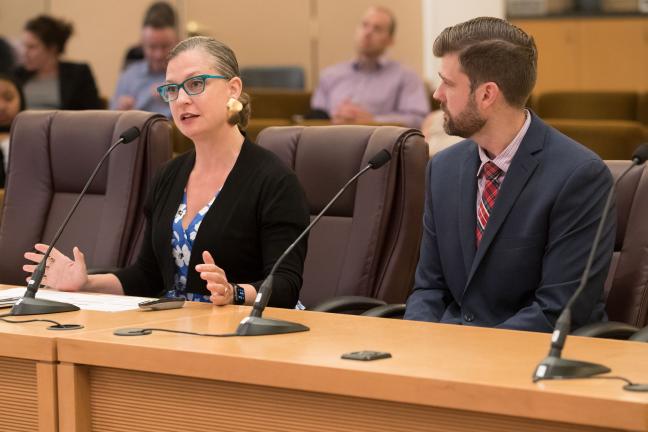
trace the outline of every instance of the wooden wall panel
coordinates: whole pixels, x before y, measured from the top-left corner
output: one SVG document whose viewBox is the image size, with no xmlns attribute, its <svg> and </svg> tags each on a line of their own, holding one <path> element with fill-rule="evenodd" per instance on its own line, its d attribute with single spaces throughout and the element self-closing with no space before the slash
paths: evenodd
<svg viewBox="0 0 648 432">
<path fill-rule="evenodd" d="M 540 20 L 521 20 L 512 22 L 534 37 L 538 51 L 538 77 L 534 93 L 541 93 L 545 91 L 568 90 L 578 89 L 580 85 L 581 56 L 580 45 L 580 20 L 561 20 L 548 21 Z"/>
<path fill-rule="evenodd" d="M 634 18 L 538 19 L 515 20 L 514 23 L 519 26 L 535 38 L 539 53 L 538 79 L 534 94 L 550 91 L 643 91 L 648 90 L 648 19 L 641 17 Z"/>
<path fill-rule="evenodd" d="M 583 22 L 580 27 L 580 35 L 582 55 L 581 76 L 581 87 L 585 89 L 612 91 L 619 90 L 648 90 L 648 19 L 594 19 Z"/>
</svg>

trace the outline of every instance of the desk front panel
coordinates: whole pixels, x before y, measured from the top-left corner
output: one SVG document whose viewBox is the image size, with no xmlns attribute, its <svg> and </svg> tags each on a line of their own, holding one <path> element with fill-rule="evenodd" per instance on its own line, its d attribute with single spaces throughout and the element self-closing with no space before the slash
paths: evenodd
<svg viewBox="0 0 648 432">
<path fill-rule="evenodd" d="M 353 430 L 366 423 L 368 430 L 388 430 L 412 419 L 411 430 L 421 423 L 428 431 L 432 425 L 441 430 L 490 430 L 597 430 L 593 429 L 648 431 L 648 395 L 624 392 L 620 381 L 589 380 L 531 383 L 534 367 L 547 353 L 551 335 L 308 312 L 268 309 L 266 315 L 304 323 L 311 328 L 310 332 L 260 337 L 209 338 L 156 332 L 142 337 L 117 337 L 105 330 L 61 338 L 58 346 L 60 363 L 69 369 L 67 376 L 80 377 L 75 394 L 89 393 L 90 406 L 85 407 L 90 417 L 84 421 L 100 428 L 112 419 L 129 421 L 170 412 L 161 418 L 172 422 L 190 418 L 192 422 L 242 422 L 264 416 L 264 429 L 289 430 L 290 425 L 303 430 L 342 427 Z M 648 382 L 648 362 L 637 361 L 648 356 L 648 344 L 580 338 L 573 337 L 566 346 L 565 357 L 603 363 L 634 381 Z M 171 329 L 218 333 L 231 332 L 250 309 L 245 307 L 213 308 L 210 313 L 159 322 L 155 326 Z M 369 362 L 356 362 L 340 359 L 341 353 L 366 349 L 392 352 L 392 359 Z"/>
<path fill-rule="evenodd" d="M 617 431 L 618 430 L 483 413 L 336 395 L 238 383 L 112 368 L 74 366 L 87 375 L 87 399 L 79 398 L 81 411 L 76 413 L 66 409 L 61 430 L 103 432 L 174 431 L 283 431 L 377 432 L 398 431 L 427 432 L 433 431 L 454 432 L 464 431 L 509 432 L 564 432 L 568 431 L 589 432 Z"/>
<path fill-rule="evenodd" d="M 8 317 L 11 321 L 20 321 L 38 318 L 53 320 L 62 323 L 74 323 L 83 325 L 84 329 L 65 331 L 53 331 L 46 328 L 52 324 L 45 322 L 15 323 L 0 322 L 0 431 L 56 432 L 58 428 L 57 351 L 57 338 L 63 335 L 69 336 L 106 328 L 112 328 L 126 323 L 137 326 L 184 316 L 187 312 L 183 309 L 151 313 L 134 310 L 114 313 L 91 311 L 80 311 L 36 316 Z M 211 310 L 210 305 L 190 304 L 186 308 L 198 314 Z M 0 313 L 7 313 L 10 309 L 0 309 Z M 0 285 L 0 289 L 11 287 Z"/>
</svg>

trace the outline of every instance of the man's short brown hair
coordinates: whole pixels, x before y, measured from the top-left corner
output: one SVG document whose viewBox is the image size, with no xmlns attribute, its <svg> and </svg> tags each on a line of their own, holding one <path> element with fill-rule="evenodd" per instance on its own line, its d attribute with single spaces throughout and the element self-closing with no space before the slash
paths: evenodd
<svg viewBox="0 0 648 432">
<path fill-rule="evenodd" d="M 371 10 L 372 9 L 378 11 L 379 11 L 387 15 L 390 19 L 388 30 L 389 35 L 392 37 L 395 35 L 396 29 L 396 18 L 394 13 L 389 9 L 383 6 L 377 5 L 378 6 L 373 6 L 369 9 Z"/>
<path fill-rule="evenodd" d="M 495 82 L 510 105 L 520 107 L 524 106 L 534 87 L 537 75 L 537 50 L 533 38 L 517 27 L 502 19 L 490 17 L 479 17 L 444 29 L 434 42 L 433 49 L 434 56 L 441 57 L 450 53 L 458 53 L 461 67 L 470 80 L 472 91 L 484 82 Z"/>
</svg>

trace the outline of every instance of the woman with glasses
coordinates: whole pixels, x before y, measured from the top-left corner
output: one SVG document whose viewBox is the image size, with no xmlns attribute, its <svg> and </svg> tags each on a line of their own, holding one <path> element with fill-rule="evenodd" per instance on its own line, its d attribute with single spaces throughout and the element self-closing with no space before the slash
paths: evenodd
<svg viewBox="0 0 648 432">
<path fill-rule="evenodd" d="M 194 142 L 195 148 L 168 163 L 155 178 L 145 208 L 148 223 L 143 246 L 136 264 L 111 274 L 87 275 L 83 254 L 75 247 L 73 260 L 54 250 L 43 282 L 54 289 L 72 291 L 90 291 L 145 296 L 178 296 L 197 301 L 210 301 L 216 304 L 252 304 L 262 282 L 279 256 L 294 241 L 309 222 L 309 213 L 303 192 L 293 172 L 282 164 L 275 155 L 249 141 L 240 130 L 245 128 L 250 111 L 248 96 L 243 91 L 235 54 L 226 45 L 208 37 L 194 37 L 181 42 L 171 52 L 166 73 L 166 83 L 158 88 L 161 98 L 169 103 L 173 119 L 180 131 Z M 306 246 L 303 241 L 276 270 L 270 306 L 295 308 L 301 285 Z M 47 246 L 38 244 L 37 252 L 24 255 L 29 261 L 39 262 Z M 26 271 L 33 272 L 35 265 L 24 265 Z"/>
</svg>

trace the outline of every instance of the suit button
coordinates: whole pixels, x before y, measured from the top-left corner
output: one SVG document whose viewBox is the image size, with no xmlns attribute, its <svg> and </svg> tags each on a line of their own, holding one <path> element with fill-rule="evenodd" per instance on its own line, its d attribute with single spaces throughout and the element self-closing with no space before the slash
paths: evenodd
<svg viewBox="0 0 648 432">
<path fill-rule="evenodd" d="M 474 318 L 474 315 L 472 313 L 468 312 L 467 311 L 464 315 L 464 320 L 467 322 L 473 322 Z"/>
</svg>

